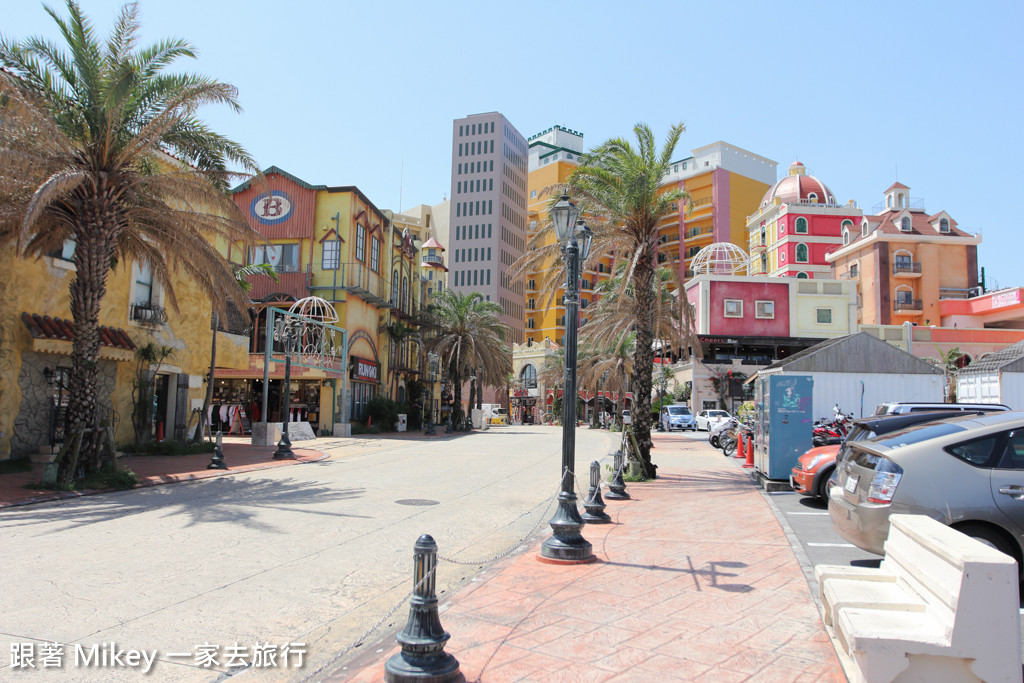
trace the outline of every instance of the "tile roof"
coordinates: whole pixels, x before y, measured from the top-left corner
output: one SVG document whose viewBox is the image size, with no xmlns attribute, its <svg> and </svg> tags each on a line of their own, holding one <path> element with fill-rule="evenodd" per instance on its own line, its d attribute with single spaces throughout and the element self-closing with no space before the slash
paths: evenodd
<svg viewBox="0 0 1024 683">
<path fill-rule="evenodd" d="M 867 235 L 863 235 L 858 228 L 850 244 L 855 244 L 870 237 L 876 231 L 888 235 L 923 235 L 941 238 L 952 237 L 972 237 L 973 235 L 958 228 L 956 221 L 951 218 L 943 211 L 930 215 L 923 212 L 904 209 L 889 209 L 880 214 L 863 217 L 869 221 L 870 227 Z M 906 213 L 911 219 L 911 230 L 907 232 L 900 229 L 897 222 L 897 216 Z M 949 232 L 939 232 L 931 223 L 938 220 L 941 215 L 949 219 Z"/>
<path fill-rule="evenodd" d="M 72 341 L 74 337 L 73 321 L 65 319 L 56 318 L 23 312 L 21 317 L 26 327 L 34 338 L 51 339 Z M 99 329 L 101 344 L 110 347 L 128 350 L 134 350 L 137 346 L 123 329 L 101 326 Z"/>
<path fill-rule="evenodd" d="M 1010 345 L 1001 350 L 989 354 L 972 362 L 964 368 L 960 370 L 960 375 L 964 375 L 986 373 L 998 370 L 1024 357 L 1024 341 Z"/>
</svg>

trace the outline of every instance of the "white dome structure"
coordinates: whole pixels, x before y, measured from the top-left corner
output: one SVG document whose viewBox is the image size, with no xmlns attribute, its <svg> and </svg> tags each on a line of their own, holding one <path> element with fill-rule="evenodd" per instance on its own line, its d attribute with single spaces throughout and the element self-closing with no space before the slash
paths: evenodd
<svg viewBox="0 0 1024 683">
<path fill-rule="evenodd" d="M 312 320 L 332 325 L 338 322 L 339 317 L 335 308 L 331 303 L 322 298 L 314 296 L 310 296 L 301 299 L 295 302 L 289 309 L 290 313 Z"/>
<path fill-rule="evenodd" d="M 750 258 L 747 252 L 735 244 L 724 242 L 726 243 L 714 243 L 700 250 L 691 260 L 690 267 L 695 276 L 700 275 L 746 275 Z"/>
</svg>

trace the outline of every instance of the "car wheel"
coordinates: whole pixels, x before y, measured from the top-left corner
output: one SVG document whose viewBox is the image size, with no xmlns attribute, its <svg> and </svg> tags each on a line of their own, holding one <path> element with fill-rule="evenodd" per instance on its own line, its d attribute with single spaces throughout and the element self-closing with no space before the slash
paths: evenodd
<svg viewBox="0 0 1024 683">
<path fill-rule="evenodd" d="M 819 482 L 817 488 L 816 497 L 828 503 L 828 482 L 832 474 L 834 467 L 822 471 L 819 475 Z"/>
<path fill-rule="evenodd" d="M 954 527 L 959 531 L 1017 560 L 1019 579 L 1024 577 L 1022 573 L 1021 562 L 1018 550 L 1013 542 L 1006 537 L 1003 532 L 985 525 L 968 523 Z"/>
</svg>

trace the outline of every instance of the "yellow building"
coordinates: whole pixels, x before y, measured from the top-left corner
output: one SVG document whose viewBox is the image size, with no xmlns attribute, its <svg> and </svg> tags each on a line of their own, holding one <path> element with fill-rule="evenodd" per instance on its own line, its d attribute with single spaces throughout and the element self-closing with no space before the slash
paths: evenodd
<svg viewBox="0 0 1024 683">
<path fill-rule="evenodd" d="M 982 241 L 980 235 L 972 235 L 959 229 L 956 223 L 944 210 L 931 215 L 925 211 L 922 200 L 909 198 L 909 187 L 895 182 L 886 192 L 879 213 L 865 216 L 852 230 L 844 229 L 841 247 L 826 256 L 838 278 L 856 280 L 858 289 L 857 322 L 868 325 L 898 325 L 908 322 L 918 325 L 941 324 L 940 301 L 944 299 L 963 299 L 977 293 L 978 281 L 977 245 Z"/>
<path fill-rule="evenodd" d="M 212 339 L 211 306 L 205 295 L 193 281 L 172 273 L 172 283 L 181 310 L 165 306 L 165 292 L 144 263 L 120 263 L 109 273 L 100 316 L 99 395 L 101 419 L 112 421 L 115 443 L 132 443 L 135 439 L 132 423 L 132 384 L 135 372 L 134 349 L 151 343 L 172 348 L 174 353 L 160 367 L 155 379 L 156 411 L 151 429 L 154 436 L 182 439 L 196 426 L 195 412 L 203 403 Z M 67 243 L 62 251 L 36 260 L 17 257 L 11 247 L 0 250 L 0 272 L 8 274 L 0 285 L 0 445 L 0 459 L 50 452 L 53 444 L 64 441 L 63 414 L 68 404 L 72 343 L 68 287 L 75 274 L 73 241 Z M 247 338 L 243 330 L 229 324 L 222 326 L 235 332 L 217 332 L 217 365 L 222 368 L 245 367 Z"/>
<path fill-rule="evenodd" d="M 690 201 L 682 205 L 681 210 L 666 216 L 659 225 L 660 254 L 659 263 L 665 265 L 674 264 L 683 279 L 691 278 L 690 259 L 702 248 L 716 242 L 730 242 L 747 249 L 746 216 L 754 211 L 765 192 L 775 182 L 776 162 L 723 142 L 717 142 L 693 150 L 690 156 L 672 163 L 662 186 L 664 190 L 679 189 L 689 193 Z M 558 125 L 529 138 L 528 217 L 530 239 L 548 221 L 547 207 L 552 197 L 543 190 L 566 181 L 578 164 L 578 159 L 583 150 L 583 135 Z M 564 333 L 565 311 L 562 301 L 564 286 L 554 291 L 545 287 L 545 273 L 554 265 L 549 262 L 526 274 L 526 335 L 528 340 L 539 341 L 547 337 L 561 345 Z M 605 259 L 582 273 L 581 320 L 586 320 L 586 308 L 596 300 L 595 286 L 611 277 L 611 259 Z M 546 244 L 554 242 L 554 235 L 549 235 Z"/>
</svg>

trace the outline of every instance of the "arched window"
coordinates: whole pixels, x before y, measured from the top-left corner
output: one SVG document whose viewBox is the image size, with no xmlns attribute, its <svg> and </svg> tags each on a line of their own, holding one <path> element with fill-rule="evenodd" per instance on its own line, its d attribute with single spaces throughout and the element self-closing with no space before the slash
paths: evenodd
<svg viewBox="0 0 1024 683">
<path fill-rule="evenodd" d="M 942 218 L 939 222 L 939 228 L 940 232 L 949 232 L 950 228 L 948 219 Z"/>
<path fill-rule="evenodd" d="M 807 245 L 803 243 L 799 243 L 796 247 L 796 261 L 799 263 L 807 263 L 809 260 L 809 249 Z"/>
<path fill-rule="evenodd" d="M 795 232 L 799 234 L 808 234 L 808 223 L 805 217 L 798 217 L 795 222 Z"/>
<path fill-rule="evenodd" d="M 869 222 L 864 218 L 861 225 L 861 232 L 862 236 L 867 236 L 869 232 Z"/>
<path fill-rule="evenodd" d="M 397 269 L 393 271 L 392 286 L 391 303 L 397 306 L 399 303 L 398 292 L 399 294 L 399 275 Z"/>
<path fill-rule="evenodd" d="M 841 222 L 841 228 L 844 229 L 853 230 L 854 226 L 853 221 L 846 219 Z"/>
<path fill-rule="evenodd" d="M 527 364 L 521 370 L 519 379 L 522 381 L 523 387 L 528 389 L 535 388 L 537 383 L 537 372 L 535 367 L 531 364 Z"/>
<path fill-rule="evenodd" d="M 911 232 L 911 218 L 904 216 L 901 220 L 900 226 L 900 230 L 906 232 Z"/>
<path fill-rule="evenodd" d="M 760 268 L 762 274 L 767 274 L 768 268 L 768 261 L 766 252 L 760 255 Z"/>
<path fill-rule="evenodd" d="M 807 273 L 802 271 L 797 273 L 796 277 L 799 279 L 809 279 L 809 277 Z"/>
<path fill-rule="evenodd" d="M 811 203 L 817 203 L 817 197 L 816 193 L 809 193 L 808 196 L 808 201 Z"/>
<path fill-rule="evenodd" d="M 401 310 L 408 311 L 408 276 L 403 276 L 402 278 L 400 306 Z"/>
<path fill-rule="evenodd" d="M 850 232 L 848 228 L 844 228 L 842 232 L 842 238 L 844 246 L 850 244 Z"/>
</svg>

